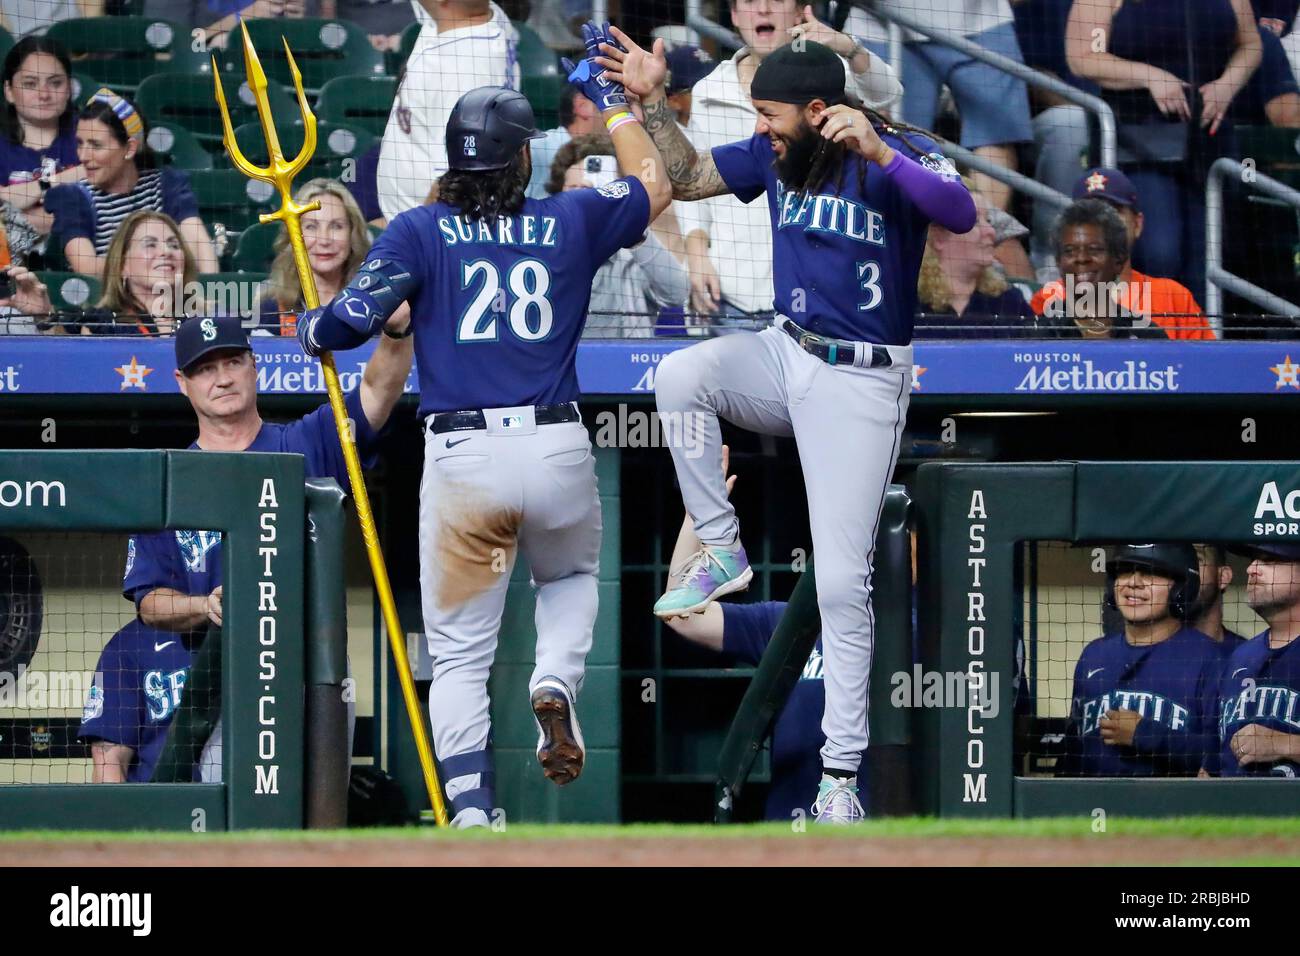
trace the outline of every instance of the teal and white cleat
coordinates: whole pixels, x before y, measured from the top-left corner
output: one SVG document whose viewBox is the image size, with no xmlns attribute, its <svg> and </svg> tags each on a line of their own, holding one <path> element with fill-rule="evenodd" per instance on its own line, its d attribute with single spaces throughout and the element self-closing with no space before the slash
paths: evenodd
<svg viewBox="0 0 1300 956">
<path fill-rule="evenodd" d="M 701 612 L 712 602 L 724 595 L 747 589 L 752 578 L 752 571 L 743 547 L 738 545 L 734 551 L 728 548 L 705 546 L 693 555 L 678 578 L 655 604 L 654 614 L 661 618 L 679 617 Z"/>
<path fill-rule="evenodd" d="M 823 777 L 819 787 L 819 792 L 811 811 L 818 823 L 834 825 L 851 825 L 865 820 L 865 812 L 857 796 L 856 778 L 846 779 Z"/>
</svg>

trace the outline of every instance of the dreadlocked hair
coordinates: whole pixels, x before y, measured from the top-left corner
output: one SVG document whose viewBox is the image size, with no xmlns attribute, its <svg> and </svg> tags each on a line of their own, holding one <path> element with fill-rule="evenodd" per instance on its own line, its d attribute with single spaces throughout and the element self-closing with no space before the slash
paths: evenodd
<svg viewBox="0 0 1300 956">
<path fill-rule="evenodd" d="M 803 187 L 804 191 L 815 192 L 833 178 L 834 191 L 838 193 L 842 189 L 845 166 L 844 160 L 847 150 L 845 143 L 835 143 L 822 139 L 815 154 Z M 925 158 L 928 154 L 904 134 L 914 134 L 937 140 L 936 135 L 919 127 L 889 119 L 879 112 L 867 106 L 854 94 L 845 92 L 844 104 L 863 113 L 879 135 L 889 135 L 900 141 L 916 159 Z M 866 164 L 860 164 L 858 169 L 859 187 L 865 190 Z"/>
<path fill-rule="evenodd" d="M 477 171 L 471 170 L 449 170 L 438 180 L 438 200 L 454 208 L 468 220 L 494 222 L 501 216 L 511 216 L 521 211 L 525 202 L 529 176 L 521 151 L 508 166 L 498 170 Z"/>
</svg>

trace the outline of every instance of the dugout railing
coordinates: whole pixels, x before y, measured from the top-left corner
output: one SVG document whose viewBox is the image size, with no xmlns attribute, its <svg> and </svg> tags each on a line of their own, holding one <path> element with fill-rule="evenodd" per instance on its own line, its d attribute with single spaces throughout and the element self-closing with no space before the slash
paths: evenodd
<svg viewBox="0 0 1300 956">
<path fill-rule="evenodd" d="M 921 812 L 954 817 L 1029 817 L 1105 813 L 1136 816 L 1225 815 L 1292 815 L 1300 811 L 1300 787 L 1291 779 L 1083 778 L 1026 775 L 1015 765 L 1015 645 L 1036 638 L 1026 619 L 1026 542 L 1049 541 L 1097 545 L 1128 541 L 1233 542 L 1294 541 L 1296 523 L 1258 515 L 1264 489 L 1273 482 L 1283 499 L 1300 487 L 1300 462 L 1259 462 L 1088 462 L 1037 464 L 924 463 L 918 470 L 914 499 L 918 530 L 918 614 L 920 665 L 926 672 L 976 674 L 995 693 L 988 700 L 914 709 L 912 722 L 918 747 L 913 758 Z M 994 672 L 1000 677 L 995 688 L 987 680 Z"/>
<path fill-rule="evenodd" d="M 340 586 L 343 525 L 342 494 L 333 482 L 304 487 L 303 459 L 297 455 L 182 451 L 0 451 L 0 531 L 20 535 L 65 530 L 129 534 L 162 529 L 219 529 L 223 537 L 223 627 L 220 632 L 220 698 L 224 730 L 221 783 L 15 784 L 0 786 L 0 829 L 78 829 L 233 830 L 344 825 L 347 787 L 346 722 L 342 700 L 345 626 Z M 308 577 L 317 583 L 335 579 L 334 587 L 304 588 Z"/>
</svg>

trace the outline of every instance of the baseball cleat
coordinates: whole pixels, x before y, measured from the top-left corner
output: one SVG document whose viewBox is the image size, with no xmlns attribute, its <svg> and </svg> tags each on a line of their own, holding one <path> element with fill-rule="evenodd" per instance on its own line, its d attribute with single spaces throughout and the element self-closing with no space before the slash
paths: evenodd
<svg viewBox="0 0 1300 956">
<path fill-rule="evenodd" d="M 539 733 L 537 756 L 547 778 L 561 787 L 575 780 L 581 773 L 585 759 L 585 746 L 572 698 L 566 686 L 556 678 L 544 678 L 531 692 L 531 702 Z"/>
<path fill-rule="evenodd" d="M 490 828 L 491 822 L 485 811 L 476 807 L 471 807 L 458 812 L 451 821 L 451 826 L 458 829 L 481 828 Z"/>
<path fill-rule="evenodd" d="M 850 825 L 858 823 L 865 819 L 865 812 L 857 796 L 858 790 L 855 784 L 856 778 L 847 779 L 823 777 L 816 800 L 811 809 L 812 814 L 818 823 L 836 825 Z"/>
<path fill-rule="evenodd" d="M 702 612 L 707 606 L 721 596 L 747 589 L 752 578 L 752 572 L 743 547 L 738 544 L 735 551 L 725 547 L 706 546 L 692 556 L 678 579 L 670 583 L 670 587 L 654 605 L 654 615 L 664 619 Z"/>
</svg>

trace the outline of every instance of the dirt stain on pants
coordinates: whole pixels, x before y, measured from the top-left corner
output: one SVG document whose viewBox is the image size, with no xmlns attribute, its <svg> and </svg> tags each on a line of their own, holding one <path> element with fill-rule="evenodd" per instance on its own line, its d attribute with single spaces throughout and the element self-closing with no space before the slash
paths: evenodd
<svg viewBox="0 0 1300 956">
<path fill-rule="evenodd" d="M 436 557 L 440 569 L 437 596 L 438 606 L 446 610 L 454 608 L 490 589 L 513 564 L 522 514 L 521 510 L 487 503 L 478 492 L 463 487 L 447 486 L 439 506 Z"/>
</svg>

